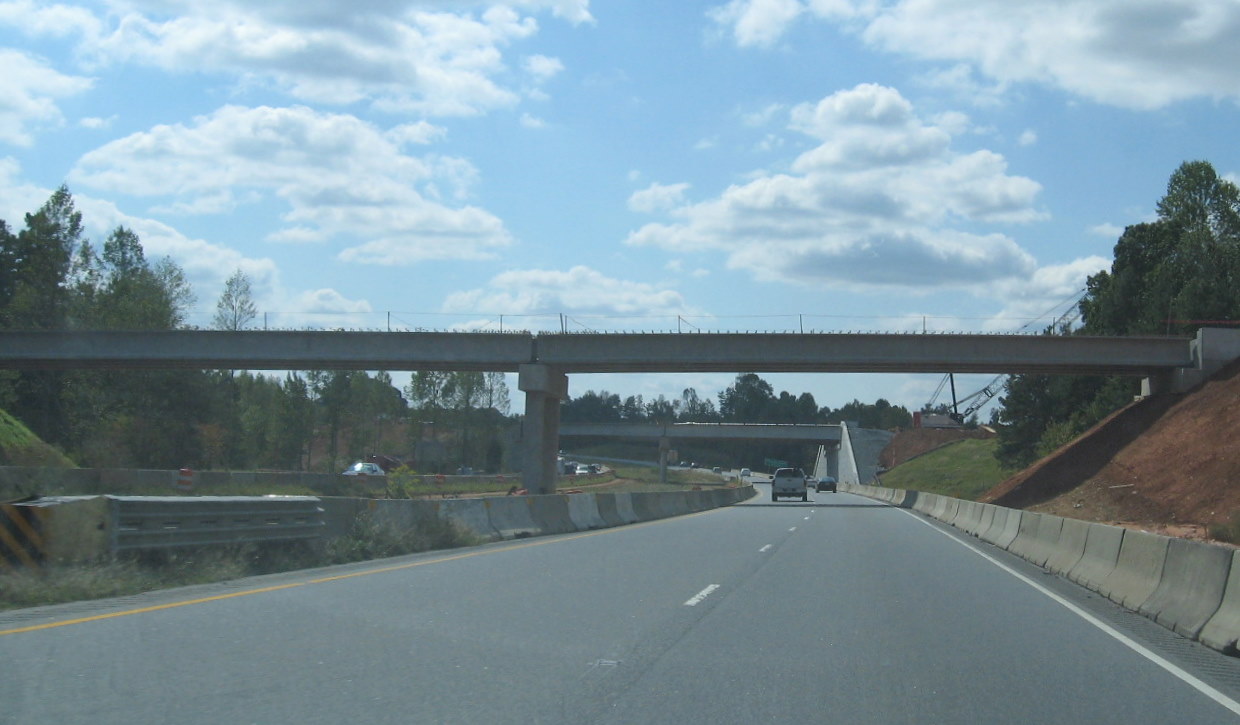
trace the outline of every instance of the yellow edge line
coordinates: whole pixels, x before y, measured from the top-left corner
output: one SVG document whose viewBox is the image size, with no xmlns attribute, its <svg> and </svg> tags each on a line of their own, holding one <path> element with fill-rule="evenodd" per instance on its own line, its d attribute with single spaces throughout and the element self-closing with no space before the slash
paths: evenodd
<svg viewBox="0 0 1240 725">
<path fill-rule="evenodd" d="M 570 541 L 598 535 L 628 531 L 633 529 L 716 512 L 727 506 L 705 511 L 583 533 L 552 539 L 545 539 L 441 557 L 430 560 L 409 563 L 303 581 L 145 607 L 4 630 L 0 630 L 0 636 L 38 631 L 200 604 L 324 583 L 365 576 L 409 569 L 417 567 L 550 544 Z"/>
</svg>

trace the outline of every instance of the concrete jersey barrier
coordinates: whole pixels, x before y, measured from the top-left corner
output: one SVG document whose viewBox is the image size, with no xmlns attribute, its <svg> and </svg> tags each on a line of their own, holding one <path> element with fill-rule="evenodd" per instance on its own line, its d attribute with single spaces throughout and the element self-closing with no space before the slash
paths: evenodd
<svg viewBox="0 0 1240 725">
<path fill-rule="evenodd" d="M 602 517 L 595 493 L 567 495 L 569 517 L 577 530 L 586 530 L 606 528 L 608 524 Z"/>
<path fill-rule="evenodd" d="M 1101 585 L 1099 592 L 1135 612 L 1157 589 L 1161 579 L 1170 538 L 1128 529 L 1124 534 L 1116 567 Z"/>
<path fill-rule="evenodd" d="M 1080 561 L 1084 554 L 1090 527 L 1089 522 L 1073 519 L 1063 518 L 1061 522 L 1061 531 L 1057 543 L 1043 566 L 1056 574 L 1065 574 L 1069 571 Z"/>
<path fill-rule="evenodd" d="M 1096 523 L 1089 524 L 1085 548 L 1079 562 L 1066 574 L 1069 579 L 1094 591 L 1101 592 L 1102 584 L 1114 570 L 1117 565 L 1125 529 L 1119 527 Z"/>
<path fill-rule="evenodd" d="M 1237 654 L 1237 643 L 1240 639 L 1240 550 L 1234 550 L 1232 554 L 1232 559 L 1223 599 L 1218 610 L 1202 629 L 1199 635 L 1199 641 L 1212 648 L 1233 655 Z"/>
<path fill-rule="evenodd" d="M 911 491 L 903 492 L 872 486 L 844 485 L 841 490 L 879 500 L 900 502 L 920 512 L 943 521 L 1099 593 L 1181 635 L 1228 654 L 1240 654 L 1240 550 L 1034 512 L 1023 511 Z"/>
<path fill-rule="evenodd" d="M 1140 605 L 1139 612 L 1185 637 L 1196 638 L 1204 626 L 1217 611 L 1222 601 L 1231 566 L 1233 550 L 1218 546 L 1174 538 L 1168 542 L 1166 558 L 1158 588 Z"/>
</svg>

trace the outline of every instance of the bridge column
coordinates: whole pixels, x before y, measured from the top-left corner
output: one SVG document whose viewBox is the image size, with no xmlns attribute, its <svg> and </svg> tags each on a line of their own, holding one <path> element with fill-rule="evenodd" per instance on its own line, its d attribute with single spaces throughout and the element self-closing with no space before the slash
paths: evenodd
<svg viewBox="0 0 1240 725">
<path fill-rule="evenodd" d="M 560 370 L 550 366 L 538 364 L 524 364 L 519 366 L 518 377 L 518 388 L 526 394 L 525 414 L 522 429 L 523 465 L 522 476 L 523 484 L 530 494 L 547 494 L 555 492 L 557 475 L 556 465 L 560 414 L 560 401 L 567 397 L 567 376 Z"/>
</svg>

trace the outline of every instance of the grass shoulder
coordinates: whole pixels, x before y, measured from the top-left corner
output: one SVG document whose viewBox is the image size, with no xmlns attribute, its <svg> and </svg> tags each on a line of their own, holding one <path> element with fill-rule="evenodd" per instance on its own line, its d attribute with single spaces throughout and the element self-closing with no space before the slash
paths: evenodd
<svg viewBox="0 0 1240 725">
<path fill-rule="evenodd" d="M 996 439 L 965 439 L 935 449 L 905 462 L 881 475 L 881 485 L 891 488 L 914 490 L 972 500 L 1004 480 L 1011 472 L 1004 470 L 994 456 Z"/>
</svg>

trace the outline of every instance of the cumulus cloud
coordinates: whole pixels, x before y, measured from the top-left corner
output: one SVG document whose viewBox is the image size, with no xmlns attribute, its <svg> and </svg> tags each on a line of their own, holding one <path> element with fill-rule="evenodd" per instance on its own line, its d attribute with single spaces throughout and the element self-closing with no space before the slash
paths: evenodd
<svg viewBox="0 0 1240 725">
<path fill-rule="evenodd" d="M 583 315 L 663 316 L 695 313 L 678 292 L 646 283 L 617 279 L 585 266 L 576 266 L 566 270 L 531 269 L 506 271 L 490 279 L 486 287 L 452 294 L 444 301 L 443 312 L 516 315 L 550 315 L 564 312 Z"/>
<path fill-rule="evenodd" d="M 798 0 L 733 0 L 725 5 L 708 10 L 708 16 L 719 26 L 729 29 L 737 44 L 742 47 L 752 46 L 765 47 L 774 44 L 784 33 L 789 26 L 805 9 Z"/>
<path fill-rule="evenodd" d="M 477 172 L 464 160 L 439 156 L 418 158 L 403 154 L 398 140 L 370 124 L 348 115 L 320 113 L 303 107 L 285 108 L 226 106 L 187 125 L 160 126 L 113 141 L 83 156 L 69 177 L 75 184 L 168 201 L 164 207 L 211 214 L 228 209 L 234 194 L 245 194 L 247 203 L 272 196 L 289 207 L 283 218 L 288 226 L 273 235 L 280 240 L 341 239 L 358 242 L 338 254 L 342 261 L 372 264 L 407 265 L 430 259 L 482 259 L 512 242 L 500 219 L 474 206 L 450 207 L 438 201 L 441 196 L 466 197 Z"/>
<path fill-rule="evenodd" d="M 994 89 L 1015 83 L 1034 83 L 1052 86 L 1097 102 L 1129 108 L 1152 109 L 1190 98 L 1240 99 L 1240 45 L 1234 41 L 1240 31 L 1240 6 L 1231 0 L 1065 0 L 1051 4 L 1040 0 L 1010 0 L 1000 3 L 963 3 L 956 0 L 804 0 L 734 0 L 709 12 L 711 19 L 731 34 L 739 46 L 771 46 L 795 23 L 805 18 L 841 23 L 845 30 L 857 33 L 868 45 L 893 53 L 944 63 L 946 70 L 927 78 L 964 90 L 974 84 L 979 102 L 993 100 Z M 995 82 L 991 88 L 974 83 L 973 71 Z"/>
<path fill-rule="evenodd" d="M 83 93 L 93 85 L 89 78 L 62 74 L 41 60 L 16 50 L 0 49 L 0 67 L 6 69 L 0 75 L 0 123 L 0 142 L 24 147 L 33 144 L 31 125 L 60 126 L 64 121 L 62 113 L 55 100 Z"/>
<path fill-rule="evenodd" d="M 1063 264 L 1049 265 L 1038 268 L 1027 278 L 1005 280 L 999 287 L 997 298 L 1005 301 L 1005 306 L 986 327 L 995 331 L 1013 331 L 1013 320 L 1034 321 L 1037 330 L 1053 322 L 1046 315 L 1062 316 L 1070 310 L 1070 302 L 1084 294 L 1087 277 L 1111 268 L 1111 260 L 1096 255 Z"/>
<path fill-rule="evenodd" d="M 630 207 L 645 211 L 667 210 L 667 219 L 643 226 L 628 237 L 629 244 L 661 247 L 673 253 L 722 252 L 729 268 L 744 270 L 763 282 L 795 281 L 811 285 L 831 284 L 858 290 L 900 289 L 917 294 L 943 288 L 979 290 L 1004 281 L 1027 279 L 1037 272 L 1037 261 L 1012 238 L 998 231 L 983 231 L 986 225 L 1029 223 L 1045 217 L 1034 205 L 1041 186 L 1031 179 L 1008 174 L 1003 157 L 991 151 L 957 152 L 952 149 L 952 134 L 963 125 L 955 114 L 947 127 L 923 119 L 897 91 L 870 83 L 791 110 L 789 126 L 818 144 L 791 161 L 789 173 L 762 173 L 746 183 L 733 185 L 711 200 L 682 204 L 683 188 L 654 185 L 630 199 Z"/>
<path fill-rule="evenodd" d="M 628 200 L 628 207 L 634 211 L 648 213 L 670 209 L 681 203 L 684 197 L 684 193 L 689 187 L 689 183 L 682 183 L 667 185 L 654 183 L 645 189 L 633 193 Z"/>
<path fill-rule="evenodd" d="M 365 101 L 383 110 L 437 116 L 472 115 L 515 105 L 519 99 L 505 54 L 508 48 L 537 34 L 539 25 L 532 13 L 549 13 L 575 24 L 593 22 L 586 0 L 519 0 L 506 4 L 475 2 L 435 2 L 415 4 L 393 0 L 373 0 L 348 4 L 319 0 L 273 0 L 259 3 L 237 0 L 202 3 L 170 3 L 165 0 L 109 0 L 95 15 L 90 8 L 68 5 L 41 6 L 26 0 L 0 2 L 0 21 L 33 36 L 74 36 L 79 57 L 92 67 L 129 63 L 175 72 L 220 73 L 272 85 L 305 102 L 345 104 Z M 555 74 L 559 61 L 535 55 L 526 61 L 526 70 L 542 80 Z"/>
</svg>

